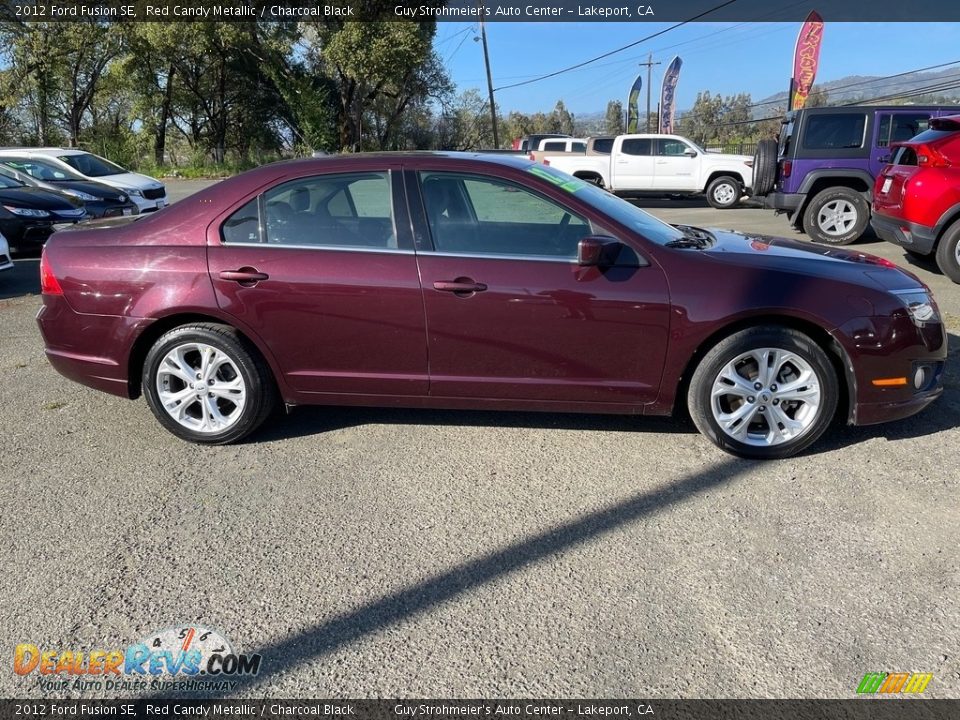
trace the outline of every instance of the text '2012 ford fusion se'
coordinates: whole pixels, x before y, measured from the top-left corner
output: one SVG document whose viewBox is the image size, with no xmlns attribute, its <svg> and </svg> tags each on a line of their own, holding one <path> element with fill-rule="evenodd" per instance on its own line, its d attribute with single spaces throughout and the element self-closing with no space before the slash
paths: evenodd
<svg viewBox="0 0 960 720">
<path fill-rule="evenodd" d="M 818 439 L 836 417 L 861 426 L 911 416 L 939 397 L 947 347 L 944 327 L 928 287 L 884 259 L 842 249 L 662 223 L 624 200 L 553 169 L 502 155 L 394 153 L 316 158 L 266 165 L 199 192 L 162 213 L 59 232 L 47 243 L 41 262 L 43 305 L 38 317 L 49 360 L 63 375 L 92 387 L 132 399 L 143 393 L 159 422 L 181 438 L 202 443 L 229 443 L 253 432 L 282 400 L 288 407 L 303 404 L 491 409 L 665 415 L 687 407 L 697 427 L 722 449 L 744 457 L 777 458 L 796 454 Z"/>
</svg>

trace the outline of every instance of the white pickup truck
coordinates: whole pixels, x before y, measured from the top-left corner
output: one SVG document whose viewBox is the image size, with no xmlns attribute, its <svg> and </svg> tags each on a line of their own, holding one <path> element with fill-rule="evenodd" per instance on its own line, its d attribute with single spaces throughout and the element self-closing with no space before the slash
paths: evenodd
<svg viewBox="0 0 960 720">
<path fill-rule="evenodd" d="M 753 184 L 753 158 L 749 156 L 708 152 L 690 140 L 676 135 L 646 134 L 633 134 L 616 136 L 609 156 L 565 154 L 542 157 L 542 162 L 576 177 L 596 184 L 612 192 L 625 195 L 683 195 L 704 194 L 712 207 L 723 209 L 735 207 Z"/>
</svg>

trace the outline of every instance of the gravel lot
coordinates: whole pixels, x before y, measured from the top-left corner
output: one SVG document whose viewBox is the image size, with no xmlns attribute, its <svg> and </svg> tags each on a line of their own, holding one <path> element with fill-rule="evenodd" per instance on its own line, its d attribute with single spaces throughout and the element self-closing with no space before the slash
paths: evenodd
<svg viewBox="0 0 960 720">
<path fill-rule="evenodd" d="M 5 549 L 0 584 L 0 645 L 8 651 L 23 641 L 64 650 L 120 649 L 161 628 L 194 622 L 221 630 L 239 651 L 264 655 L 261 675 L 233 691 L 236 696 L 387 697 L 851 697 L 865 671 L 933 672 L 927 696 L 960 698 L 960 469 L 960 290 L 927 266 L 910 268 L 934 288 L 950 327 L 952 359 L 943 400 L 915 419 L 873 428 L 837 428 L 806 457 L 767 463 L 740 461 L 720 452 L 682 421 L 593 416 L 353 409 L 302 409 L 278 421 L 246 445 L 207 449 L 182 443 L 161 429 L 143 401 L 130 402 L 88 390 L 57 375 L 47 364 L 33 317 L 39 305 L 36 259 L 25 259 L 0 277 L 0 384 L 2 468 L 0 541 Z M 785 220 L 759 208 L 717 212 L 700 203 L 644 202 L 664 219 L 790 235 Z M 0 674 L 0 697 L 64 697 L 8 670 Z M 906 264 L 898 249 L 867 238 L 858 247 Z M 174 200 L 196 190 L 203 182 L 169 182 Z"/>
</svg>

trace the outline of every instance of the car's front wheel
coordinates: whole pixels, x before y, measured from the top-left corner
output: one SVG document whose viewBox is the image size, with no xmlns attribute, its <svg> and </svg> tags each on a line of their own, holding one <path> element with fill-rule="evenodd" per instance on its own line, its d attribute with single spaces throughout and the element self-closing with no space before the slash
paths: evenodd
<svg viewBox="0 0 960 720">
<path fill-rule="evenodd" d="M 788 328 L 748 328 L 723 340 L 709 351 L 696 368 L 689 387 L 688 403 L 691 416 L 698 429 L 723 450 L 742 457 L 761 459 L 785 458 L 799 453 L 817 440 L 831 423 L 837 406 L 839 389 L 837 377 L 829 358 L 821 347 L 807 335 Z"/>
<path fill-rule="evenodd" d="M 804 231 L 817 242 L 834 245 L 847 245 L 861 237 L 869 223 L 870 211 L 869 205 L 861 193 L 847 187 L 835 187 L 825 189 L 815 195 L 806 208 L 803 218 Z"/>
<path fill-rule="evenodd" d="M 711 181 L 708 185 L 706 192 L 706 197 L 709 204 L 716 209 L 730 209 L 738 204 L 743 193 L 740 183 L 734 178 L 727 176 L 721 176 Z"/>
<path fill-rule="evenodd" d="M 257 351 L 246 343 L 232 327 L 203 323 L 175 328 L 159 338 L 149 351 L 144 363 L 142 381 L 147 402 L 158 421 L 179 438 L 194 442 L 209 444 L 226 444 L 240 440 L 255 430 L 266 419 L 277 403 L 277 394 L 270 370 Z"/>
</svg>

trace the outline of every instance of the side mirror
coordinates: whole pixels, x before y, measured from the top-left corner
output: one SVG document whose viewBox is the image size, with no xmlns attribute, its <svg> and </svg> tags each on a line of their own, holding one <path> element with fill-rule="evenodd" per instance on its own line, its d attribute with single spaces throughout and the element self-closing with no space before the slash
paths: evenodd
<svg viewBox="0 0 960 720">
<path fill-rule="evenodd" d="M 613 238 L 602 236 L 589 236 L 580 240 L 578 246 L 577 263 L 581 266 L 609 267 L 615 264 L 621 248 L 621 243 Z"/>
<path fill-rule="evenodd" d="M 697 151 L 691 148 L 687 148 L 683 153 L 685 156 L 693 158 L 693 157 L 697 157 L 698 153 Z"/>
</svg>

